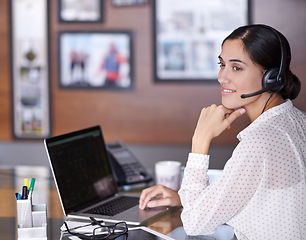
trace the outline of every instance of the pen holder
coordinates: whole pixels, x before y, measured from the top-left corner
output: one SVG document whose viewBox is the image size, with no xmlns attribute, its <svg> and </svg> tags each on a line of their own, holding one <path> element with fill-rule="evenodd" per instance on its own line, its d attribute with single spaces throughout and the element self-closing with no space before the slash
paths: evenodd
<svg viewBox="0 0 306 240">
<path fill-rule="evenodd" d="M 17 200 L 17 228 L 18 240 L 26 240 L 30 239 L 43 240 L 47 240 L 47 204 L 40 204 L 32 205 L 31 199 L 26 199 L 24 200 Z"/>
</svg>

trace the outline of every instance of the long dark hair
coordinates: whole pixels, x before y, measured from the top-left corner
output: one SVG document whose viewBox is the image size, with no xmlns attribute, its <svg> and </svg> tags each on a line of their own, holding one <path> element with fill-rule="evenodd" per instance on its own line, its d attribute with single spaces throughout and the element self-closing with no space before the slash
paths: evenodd
<svg viewBox="0 0 306 240">
<path fill-rule="evenodd" d="M 235 30 L 226 38 L 223 40 L 222 46 L 226 40 L 231 39 L 241 39 L 244 45 L 246 51 L 249 55 L 253 62 L 257 63 L 259 65 L 265 70 L 277 67 L 279 68 L 281 60 L 281 44 L 279 38 L 279 36 L 282 40 L 282 45 L 286 50 L 287 56 L 285 56 L 287 60 L 285 68 L 286 70 L 286 82 L 283 88 L 279 93 L 283 99 L 295 99 L 298 95 L 300 91 L 301 87 L 301 83 L 297 76 L 292 73 L 290 69 L 291 56 L 291 52 L 289 43 L 285 37 L 280 32 L 273 28 L 269 26 L 260 24 L 250 25 L 240 27 Z"/>
</svg>

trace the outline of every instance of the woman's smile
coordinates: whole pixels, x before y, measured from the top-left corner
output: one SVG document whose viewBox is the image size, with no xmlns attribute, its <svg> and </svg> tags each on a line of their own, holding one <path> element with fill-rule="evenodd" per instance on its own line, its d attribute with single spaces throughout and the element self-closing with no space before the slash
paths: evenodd
<svg viewBox="0 0 306 240">
<path fill-rule="evenodd" d="M 236 90 L 228 89 L 229 88 L 224 88 L 222 87 L 221 91 L 221 95 L 224 96 L 229 95 L 236 92 Z"/>
</svg>

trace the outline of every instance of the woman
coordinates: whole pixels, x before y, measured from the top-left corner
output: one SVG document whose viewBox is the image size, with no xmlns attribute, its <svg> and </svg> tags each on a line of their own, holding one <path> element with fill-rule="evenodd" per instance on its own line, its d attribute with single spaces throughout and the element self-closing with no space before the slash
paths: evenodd
<svg viewBox="0 0 306 240">
<path fill-rule="evenodd" d="M 220 65 L 218 80 L 221 86 L 222 106 L 213 105 L 202 110 L 192 140 L 192 151 L 188 157 L 181 188 L 178 193 L 162 186 L 154 186 L 143 191 L 140 200 L 140 208 L 153 207 L 164 205 L 183 205 L 183 210 L 181 216 L 186 233 L 190 235 L 198 235 L 211 233 L 220 225 L 225 223 L 232 226 L 238 239 L 304 239 L 306 234 L 306 118 L 304 114 L 293 106 L 291 100 L 297 97 L 300 90 L 300 81 L 290 70 L 291 53 L 289 43 L 283 35 L 271 27 L 263 25 L 251 25 L 238 28 L 223 41 L 221 53 L 219 57 Z M 247 114 L 252 123 L 238 134 L 239 143 L 235 149 L 232 156 L 227 162 L 221 175 L 212 185 L 208 185 L 208 179 L 207 172 L 209 161 L 208 149 L 213 138 L 218 136 L 225 130 L 230 128 L 230 124 L 242 114 Z M 161 199 L 153 201 L 149 200 L 161 194 Z M 265 86 L 271 77 L 272 85 Z M 272 72 L 273 77 L 264 75 Z"/>
</svg>

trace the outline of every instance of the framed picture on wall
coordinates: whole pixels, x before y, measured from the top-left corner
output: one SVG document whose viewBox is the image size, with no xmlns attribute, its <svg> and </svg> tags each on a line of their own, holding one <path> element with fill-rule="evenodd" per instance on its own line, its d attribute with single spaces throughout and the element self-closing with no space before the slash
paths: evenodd
<svg viewBox="0 0 306 240">
<path fill-rule="evenodd" d="M 112 4 L 115 6 L 129 6 L 142 5 L 148 3 L 148 0 L 112 0 Z"/>
<path fill-rule="evenodd" d="M 73 23 L 87 23 L 102 22 L 103 20 L 103 15 L 104 5 L 103 7 L 104 0 L 81 0 L 83 1 L 77 0 L 59 0 L 58 2 L 59 16 L 59 20 L 60 22 Z"/>
<path fill-rule="evenodd" d="M 132 40 L 131 33 L 127 31 L 95 32 L 65 31 L 67 32 L 60 32 L 58 37 L 59 53 L 59 85 L 63 88 L 85 88 L 124 89 L 131 89 L 133 86 L 133 77 L 132 70 L 133 66 L 132 61 Z"/>
<path fill-rule="evenodd" d="M 11 18 L 11 63 L 12 85 L 13 119 L 13 134 L 15 138 L 33 139 L 38 138 L 45 138 L 50 136 L 50 112 L 49 73 L 48 50 L 48 29 L 47 18 L 48 0 L 35 0 L 34 2 L 30 0 L 18 1 L 20 0 L 10 0 Z"/>
<path fill-rule="evenodd" d="M 155 81 L 159 82 L 170 81 L 179 81 L 198 82 L 203 80 L 212 82 L 216 80 L 219 68 L 217 56 L 220 54 L 222 40 L 236 28 L 250 23 L 250 0 L 234 0 L 230 1 L 216 0 L 194 0 L 190 1 L 184 0 L 155 0 L 153 9 L 154 25 L 153 29 L 154 33 L 154 57 Z"/>
</svg>

